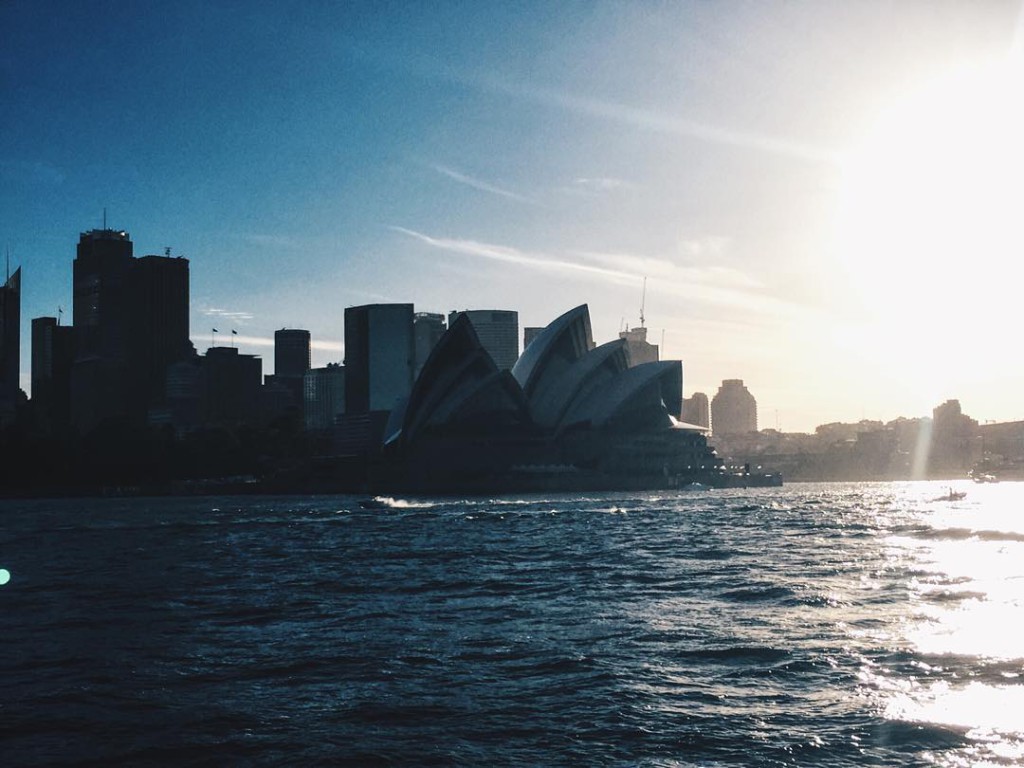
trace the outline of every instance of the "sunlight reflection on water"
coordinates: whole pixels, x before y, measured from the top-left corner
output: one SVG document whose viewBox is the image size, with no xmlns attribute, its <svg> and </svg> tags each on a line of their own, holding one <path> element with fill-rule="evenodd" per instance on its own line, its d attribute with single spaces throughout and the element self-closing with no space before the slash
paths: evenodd
<svg viewBox="0 0 1024 768">
<path fill-rule="evenodd" d="M 967 488 L 968 498 L 955 502 L 928 502 L 908 507 L 893 521 L 898 532 L 886 538 L 892 558 L 901 562 L 910 574 L 908 612 L 902 621 L 893 624 L 889 647 L 905 648 L 916 657 L 917 674 L 889 674 L 882 667 L 867 665 L 862 678 L 882 692 L 885 716 L 891 720 L 960 728 L 975 746 L 961 751 L 943 753 L 940 765 L 1018 764 L 1024 760 L 1024 647 L 1019 632 L 1024 620 L 1024 483 Z"/>
</svg>

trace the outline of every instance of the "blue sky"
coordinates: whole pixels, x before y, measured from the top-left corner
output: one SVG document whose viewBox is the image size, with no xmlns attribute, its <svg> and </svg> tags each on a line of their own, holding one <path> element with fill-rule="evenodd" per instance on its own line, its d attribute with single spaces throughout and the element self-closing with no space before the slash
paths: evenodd
<svg viewBox="0 0 1024 768">
<path fill-rule="evenodd" d="M 887 175 L 920 140 L 902 129 L 966 111 L 952 98 L 925 99 L 967 71 L 961 93 L 977 93 L 1012 56 L 1020 8 L 1018 3 L 904 2 L 221 3 L 0 2 L 0 104 L 0 244 L 23 269 L 23 371 L 27 380 L 30 318 L 71 307 L 71 265 L 79 232 L 107 223 L 130 232 L 138 255 L 171 251 L 191 259 L 193 340 L 202 352 L 213 328 L 238 330 L 239 347 L 264 356 L 264 372 L 272 372 L 272 331 L 287 325 L 312 331 L 315 365 L 342 358 L 343 307 L 379 301 L 411 302 L 424 311 L 490 307 L 519 310 L 522 325 L 542 325 L 575 304 L 589 302 L 599 342 L 638 322 L 643 277 L 650 339 L 684 362 L 684 390 L 713 393 L 723 378 L 743 378 L 760 402 L 760 425 L 805 430 L 827 421 L 923 415 L 950 396 L 978 419 L 1019 419 L 1024 366 L 1005 355 L 1006 344 L 976 345 L 1014 325 L 1009 293 L 955 304 L 967 319 L 952 325 L 943 291 L 964 289 L 962 261 L 930 259 L 942 243 L 966 243 L 970 267 L 1000 285 L 1011 264 L 999 254 L 1018 237 L 986 214 L 926 237 L 900 230 L 878 206 L 894 188 Z M 922 166 L 943 168 L 953 155 L 972 168 L 984 121 L 930 147 Z M 906 172 L 900 190 L 915 200 L 937 185 L 965 186 L 954 178 Z M 999 169 L 980 181 L 995 201 L 1017 190 Z M 1006 86 L 992 97 L 1017 125 L 1019 92 Z M 936 201 L 905 219 L 931 223 L 948 212 Z M 1001 237 L 972 239 L 981 226 Z"/>
</svg>

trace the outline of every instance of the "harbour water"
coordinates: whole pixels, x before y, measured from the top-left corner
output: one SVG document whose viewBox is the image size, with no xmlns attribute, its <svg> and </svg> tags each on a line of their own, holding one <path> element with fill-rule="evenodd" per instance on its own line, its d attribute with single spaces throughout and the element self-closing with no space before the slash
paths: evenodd
<svg viewBox="0 0 1024 768">
<path fill-rule="evenodd" d="M 944 483 L 794 485 L 773 489 L 430 500 L 384 500 L 380 509 L 363 509 L 357 497 L 255 497 L 0 501 L 0 565 L 11 577 L 0 589 L 0 763 L 7 765 L 251 765 L 926 766 L 1024 765 L 1024 484 L 958 485 L 968 496 L 949 502 Z"/>
</svg>

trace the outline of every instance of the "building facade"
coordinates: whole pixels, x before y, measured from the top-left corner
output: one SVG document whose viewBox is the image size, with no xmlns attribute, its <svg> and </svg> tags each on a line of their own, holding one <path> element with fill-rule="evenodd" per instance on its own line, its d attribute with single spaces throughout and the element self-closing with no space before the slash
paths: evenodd
<svg viewBox="0 0 1024 768">
<path fill-rule="evenodd" d="M 519 345 L 518 312 L 506 310 L 465 310 L 450 312 L 448 318 L 449 328 L 460 315 L 467 315 L 485 351 L 489 353 L 500 370 L 511 370 L 519 357 Z"/>
<path fill-rule="evenodd" d="M 683 400 L 681 417 L 681 421 L 691 424 L 708 428 L 710 427 L 710 418 L 709 401 L 707 395 L 701 392 L 695 392 L 692 396 Z"/>
<path fill-rule="evenodd" d="M 0 289 L 0 425 L 14 418 L 20 397 L 20 339 L 21 269 L 19 268 L 6 279 L 5 283 Z"/>
<path fill-rule="evenodd" d="M 652 362 L 657 362 L 659 358 L 659 346 L 651 344 L 647 341 L 647 327 L 641 326 L 636 328 L 624 330 L 619 333 L 619 338 L 626 340 L 631 365 L 637 365 Z"/>
<path fill-rule="evenodd" d="M 413 330 L 413 304 L 377 304 L 345 308 L 345 412 L 349 414 L 390 411 L 410 393 L 413 381 L 415 353 Z"/>
<path fill-rule="evenodd" d="M 193 355 L 194 349 L 190 340 L 189 297 L 189 261 L 182 257 L 148 255 L 132 260 L 130 275 L 131 302 L 130 309 L 129 364 L 132 370 L 132 378 L 139 408 L 146 409 L 165 402 L 167 371 L 170 365 Z"/>
<path fill-rule="evenodd" d="M 725 379 L 711 402 L 711 431 L 716 437 L 748 434 L 757 431 L 757 407 L 755 398 L 746 387 L 741 379 Z"/>
<path fill-rule="evenodd" d="M 150 255 L 135 260 L 131 238 L 126 231 L 105 229 L 81 233 L 73 268 L 73 325 L 74 351 L 71 414 L 73 424 L 83 433 L 109 417 L 144 423 L 149 409 L 164 402 L 166 395 L 166 377 L 168 366 L 194 353 L 189 337 L 189 263 L 186 258 Z"/>
<path fill-rule="evenodd" d="M 302 406 L 304 394 L 304 377 L 311 367 L 311 336 L 309 330 L 297 329 L 279 329 L 274 336 L 274 353 L 275 373 L 272 380 L 268 375 L 266 385 L 270 387 L 278 387 L 287 392 L 287 397 L 282 398 L 282 405 L 286 408 L 290 406 Z"/>
<path fill-rule="evenodd" d="M 66 429 L 70 422 L 71 372 L 73 361 L 73 327 L 60 325 L 57 317 L 40 317 L 32 319 L 31 384 L 33 411 L 44 432 Z"/>
<path fill-rule="evenodd" d="M 313 368 L 307 371 L 304 377 L 304 421 L 306 430 L 325 430 L 332 427 L 345 410 L 345 384 L 346 368 L 338 363 L 331 363 L 323 368 Z"/>
<path fill-rule="evenodd" d="M 311 336 L 309 330 L 284 328 L 275 332 L 274 338 L 275 360 L 275 376 L 289 378 L 295 377 L 301 379 L 311 367 Z"/>
<path fill-rule="evenodd" d="M 255 424 L 260 420 L 261 412 L 262 359 L 258 356 L 242 354 L 235 347 L 210 347 L 203 359 L 202 415 L 204 423 L 211 425 Z"/>
</svg>

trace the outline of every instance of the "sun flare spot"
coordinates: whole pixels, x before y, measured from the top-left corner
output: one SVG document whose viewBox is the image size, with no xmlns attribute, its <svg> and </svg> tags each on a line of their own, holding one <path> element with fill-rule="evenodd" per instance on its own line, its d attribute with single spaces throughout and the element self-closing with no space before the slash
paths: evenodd
<svg viewBox="0 0 1024 768">
<path fill-rule="evenodd" d="M 998 326 L 1009 324 L 1016 313 L 1012 281 L 1024 251 L 1024 217 L 1020 208 L 1024 195 L 1024 72 L 1005 61 L 959 67 L 901 96 L 880 113 L 863 141 L 844 158 L 836 244 L 851 294 L 875 329 L 878 343 L 902 354 L 912 347 L 928 359 L 955 345 L 968 345 L 985 353 L 998 352 Z"/>
</svg>

